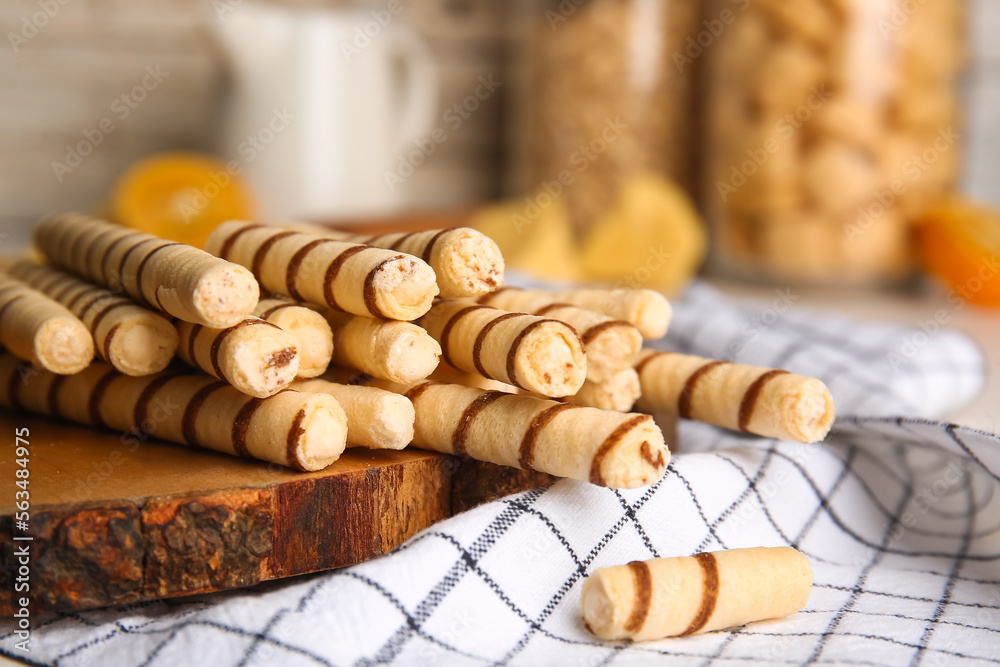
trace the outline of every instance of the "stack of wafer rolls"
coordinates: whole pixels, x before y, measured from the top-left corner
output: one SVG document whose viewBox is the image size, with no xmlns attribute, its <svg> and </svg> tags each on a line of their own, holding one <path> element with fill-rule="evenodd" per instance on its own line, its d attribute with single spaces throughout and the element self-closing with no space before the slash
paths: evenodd
<svg viewBox="0 0 1000 667">
<path fill-rule="evenodd" d="M 295 339 L 299 358 L 297 378 L 314 378 L 325 372 L 332 359 L 334 344 L 331 328 L 324 317 L 314 310 L 283 297 L 268 297 L 260 300 L 252 314 L 279 327 L 290 334 Z"/>
<path fill-rule="evenodd" d="M 264 289 L 288 296 L 294 300 L 322 304 L 337 310 L 373 318 L 410 321 L 419 318 L 429 309 L 438 290 L 433 269 L 419 258 L 380 248 L 340 241 L 331 238 L 299 233 L 288 229 L 240 221 L 230 221 L 219 226 L 208 237 L 205 248 L 211 253 L 251 269 Z"/>
<path fill-rule="evenodd" d="M 113 291 L 122 291 L 140 303 L 172 315 L 182 320 L 215 328 L 231 326 L 249 316 L 259 298 L 259 286 L 251 273 L 242 267 L 215 257 L 201 250 L 77 214 L 65 214 L 44 220 L 35 228 L 34 239 L 36 244 L 54 264 Z"/>
<path fill-rule="evenodd" d="M 347 441 L 349 445 L 356 445 L 371 449 L 401 450 L 413 440 L 415 415 L 412 403 L 404 396 L 375 387 L 335 383 L 324 379 L 295 380 L 289 388 L 303 392 L 313 392 L 327 394 L 335 398 L 345 411 L 348 426 Z"/>
<path fill-rule="evenodd" d="M 445 298 L 473 297 L 492 291 L 502 284 L 505 270 L 504 259 L 497 244 L 483 233 L 471 228 L 436 229 L 405 233 L 397 233 L 374 236 L 358 235 L 309 224 L 284 222 L 280 226 L 305 233 L 388 249 L 419 257 L 434 269 L 441 296 Z"/>
<path fill-rule="evenodd" d="M 26 260 L 14 265 L 10 270 L 11 274 L 63 305 L 89 329 L 97 353 L 123 374 L 138 376 L 154 374 L 165 369 L 177 350 L 178 335 L 169 318 L 157 311 L 142 307 L 130 299 L 101 288 L 58 269 L 37 264 Z"/>
<path fill-rule="evenodd" d="M 22 362 L 10 354 L 0 352 L 0 404 L 8 408 L 61 417 L 83 424 L 108 427 L 129 433 L 138 440 L 154 437 L 181 444 L 206 448 L 243 457 L 249 457 L 309 471 L 322 469 L 338 459 L 346 445 L 347 421 L 343 410 L 334 398 L 321 394 L 286 391 L 265 399 L 250 397 L 224 383 L 205 376 L 167 372 L 143 377 L 132 377 L 121 374 L 108 364 L 97 362 L 76 375 L 61 376 L 44 371 L 23 374 Z"/>
<path fill-rule="evenodd" d="M 439 301 L 419 323 L 441 344 L 443 361 L 461 370 L 471 372 L 545 396 L 563 396 L 575 394 L 585 381 L 587 364 L 582 342 L 573 327 L 557 320 L 520 313 L 509 312 L 477 304 L 469 305 L 465 300 Z"/>
<path fill-rule="evenodd" d="M 90 333 L 81 321 L 62 305 L 24 283 L 7 275 L 0 274 L 0 344 L 21 358 L 28 360 L 54 373 L 63 374 L 77 373 L 89 365 L 94 356 L 94 345 Z"/>
<path fill-rule="evenodd" d="M 636 365 L 641 385 L 641 396 L 637 402 L 638 409 L 645 411 L 671 411 L 682 417 L 763 436 L 809 443 L 821 441 L 829 431 L 835 416 L 834 403 L 827 387 L 818 380 L 774 369 L 746 365 L 663 351 L 643 350 Z"/>
<path fill-rule="evenodd" d="M 321 312 L 331 326 L 334 344 L 333 357 L 336 364 L 359 370 L 375 377 L 400 383 L 408 383 L 428 377 L 438 365 L 442 347 L 423 329 L 409 322 L 383 321 L 337 313 L 323 308 Z"/>
<path fill-rule="evenodd" d="M 213 329 L 186 322 L 177 322 L 179 339 L 178 354 L 185 362 L 219 379 L 224 380 L 243 393 L 260 398 L 272 396 L 288 386 L 297 376 L 299 365 L 299 357 L 295 337 L 277 326 L 257 317 L 250 317 L 226 329 Z"/>
<path fill-rule="evenodd" d="M 661 293 L 647 289 L 608 289 L 586 288 L 558 291 L 550 291 L 503 287 L 494 292 L 479 298 L 481 303 L 511 311 L 534 313 L 545 307 L 557 304 L 569 305 L 601 313 L 613 319 L 630 323 L 638 329 L 644 339 L 658 339 L 665 335 L 672 317 L 672 311 L 669 301 Z"/>
</svg>

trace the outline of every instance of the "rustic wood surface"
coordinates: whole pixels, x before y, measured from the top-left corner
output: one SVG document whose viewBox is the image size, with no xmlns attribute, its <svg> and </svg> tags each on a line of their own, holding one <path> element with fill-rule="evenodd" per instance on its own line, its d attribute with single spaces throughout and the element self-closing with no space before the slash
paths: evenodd
<svg viewBox="0 0 1000 667">
<path fill-rule="evenodd" d="M 138 443 L 109 430 L 98 430 L 30 415 L 0 410 L 0 433 L 7 433 L 0 460 L 0 615 L 13 612 L 15 560 L 15 526 L 15 428 L 30 428 L 30 492 L 31 608 L 36 611 L 81 609 L 250 586 L 263 581 L 354 564 L 387 553 L 423 528 L 487 500 L 551 482 L 549 476 L 412 449 L 398 452 L 351 449 L 326 470 L 309 473 L 154 441 Z"/>
</svg>

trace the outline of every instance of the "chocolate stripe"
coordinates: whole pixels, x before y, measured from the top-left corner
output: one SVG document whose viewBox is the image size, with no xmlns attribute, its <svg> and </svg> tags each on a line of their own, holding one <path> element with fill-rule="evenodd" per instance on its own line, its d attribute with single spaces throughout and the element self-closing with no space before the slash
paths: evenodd
<svg viewBox="0 0 1000 667">
<path fill-rule="evenodd" d="M 372 376 L 358 371 L 349 378 L 348 384 L 352 386 L 366 386 L 375 378 Z"/>
<path fill-rule="evenodd" d="M 269 237 L 259 245 L 252 259 L 250 270 L 259 279 L 261 276 L 262 265 L 270 249 L 279 241 L 295 234 L 295 232 L 286 230 L 278 232 Z"/>
<path fill-rule="evenodd" d="M 640 561 L 631 561 L 628 566 L 633 575 L 635 590 L 635 603 L 630 616 L 624 625 L 625 630 L 632 633 L 638 633 L 642 628 L 647 618 L 651 604 L 652 590 L 651 574 L 647 563 Z"/>
<path fill-rule="evenodd" d="M 152 433 L 153 429 L 144 427 L 144 423 L 148 420 L 148 414 L 149 404 L 156 392 L 169 382 L 181 375 L 174 373 L 164 373 L 152 379 L 139 395 L 134 409 L 133 418 L 134 427 L 147 434 Z"/>
<path fill-rule="evenodd" d="M 257 398 L 253 398 L 246 403 L 239 411 L 234 421 L 232 432 L 232 441 L 234 453 L 240 457 L 249 458 L 251 457 L 247 446 L 246 439 L 250 421 L 254 413 L 258 409 L 265 399 Z"/>
<path fill-rule="evenodd" d="M 452 436 L 452 453 L 457 456 L 466 456 L 466 441 L 468 436 L 468 432 L 472 421 L 484 408 L 499 398 L 510 395 L 503 392 L 493 391 L 482 394 L 472 401 L 463 412 L 459 419 L 458 423 Z"/>
<path fill-rule="evenodd" d="M 218 333 L 212 343 L 210 350 L 210 361 L 213 372 L 218 379 L 226 379 L 221 368 L 219 357 L 221 347 L 226 338 L 234 332 L 244 327 L 262 325 L 275 326 L 262 320 L 256 319 L 246 319 Z"/>
<path fill-rule="evenodd" d="M 691 415 L 693 394 L 698 383 L 702 377 L 717 367 L 732 362 L 724 361 L 711 361 L 696 369 L 688 378 L 685 382 L 678 399 L 678 415 L 683 418 L 690 419 Z"/>
<path fill-rule="evenodd" d="M 196 340 L 198 336 L 203 328 L 203 325 L 195 324 L 191 326 L 187 343 L 187 351 L 188 363 L 195 367 L 199 367 L 196 355 Z"/>
<path fill-rule="evenodd" d="M 430 264 L 432 252 L 437 241 L 444 235 L 454 230 L 454 228 L 447 228 L 438 231 L 429 241 L 425 247 L 421 255 L 421 259 L 426 263 Z"/>
<path fill-rule="evenodd" d="M 136 270 L 136 277 L 135 281 L 136 287 L 136 291 L 146 303 L 152 303 L 144 294 L 142 286 L 143 276 L 145 268 L 151 257 L 165 248 L 177 246 L 182 244 L 172 242 L 168 242 L 156 248 L 147 254 L 140 262 Z"/>
<path fill-rule="evenodd" d="M 57 290 L 51 288 L 51 284 L 48 289 L 39 284 L 31 285 L 40 291 L 49 293 L 51 298 L 56 301 L 62 303 L 67 294 L 75 287 L 80 287 L 72 281 L 67 281 L 67 283 Z M 70 303 L 74 303 L 88 290 L 81 290 L 73 299 Z M 64 304 L 67 309 L 73 310 L 69 304 Z"/>
<path fill-rule="evenodd" d="M 600 469 L 604 459 L 612 448 L 619 443 L 622 438 L 630 431 L 638 425 L 652 419 L 649 415 L 638 415 L 618 425 L 599 447 L 593 458 L 589 478 L 590 482 L 596 485 L 605 486 L 605 482 Z"/>
<path fill-rule="evenodd" d="M 699 610 L 689 627 L 679 636 L 685 636 L 695 633 L 705 627 L 715 608 L 719 589 L 719 580 L 717 562 L 712 553 L 701 553 L 693 555 L 701 566 L 704 573 L 704 578 L 702 600 Z"/>
<path fill-rule="evenodd" d="M 46 406 L 49 414 L 54 416 L 60 414 L 59 405 L 59 392 L 62 385 L 69 376 L 63 375 L 54 375 L 53 379 L 48 390 Z"/>
<path fill-rule="evenodd" d="M 338 304 L 334 292 L 334 283 L 344 263 L 352 256 L 370 247 L 365 245 L 356 245 L 349 248 L 339 254 L 331 263 L 328 267 L 324 276 L 323 286 L 323 290 L 325 301 L 330 307 L 340 311 L 344 310 Z"/>
<path fill-rule="evenodd" d="M 92 290 L 81 286 L 81 289 L 74 297 L 64 304 L 66 308 L 76 313 L 80 313 L 81 315 L 86 311 L 82 309 L 76 311 L 75 308 L 82 298 L 83 298 L 89 294 L 92 294 Z"/>
<path fill-rule="evenodd" d="M 291 258 L 286 269 L 286 274 L 285 279 L 287 294 L 292 298 L 296 300 L 302 300 L 302 296 L 298 291 L 295 285 L 301 263 L 310 252 L 317 247 L 329 243 L 334 242 L 334 239 L 326 238 L 320 238 L 312 241 L 301 247 Z"/>
<path fill-rule="evenodd" d="M 276 305 L 269 308 L 261 313 L 259 317 L 266 320 L 272 315 L 280 310 L 292 307 L 298 307 L 298 304 L 294 303 L 280 303 Z"/>
<path fill-rule="evenodd" d="M 406 233 L 401 236 L 391 244 L 385 247 L 391 250 L 400 251 L 400 249 L 407 241 L 415 236 L 415 235 L 425 233 L 421 231 L 414 231 L 412 232 Z M 374 245 L 381 245 L 380 240 L 384 237 L 374 237 L 369 240 L 369 244 Z"/>
<path fill-rule="evenodd" d="M 219 250 L 218 256 L 223 259 L 229 260 L 228 259 L 233 246 L 240 236 L 250 231 L 263 227 L 263 225 L 254 223 L 245 225 L 232 233 L 225 239 Z"/>
<path fill-rule="evenodd" d="M 403 394 L 403 395 L 413 403 L 419 396 L 430 387 L 443 384 L 443 383 L 435 381 L 426 381 L 413 387 Z"/>
<path fill-rule="evenodd" d="M 386 265 L 397 260 L 405 259 L 405 255 L 399 255 L 384 260 L 380 262 L 368 272 L 365 279 L 363 291 L 364 301 L 367 309 L 372 316 L 378 319 L 388 319 L 386 315 L 378 305 L 375 285 L 375 281 L 378 275 Z"/>
<path fill-rule="evenodd" d="M 666 351 L 656 351 L 637 363 L 634 368 L 640 376 L 647 364 L 656 359 L 669 355 L 675 354 L 677 353 Z"/>
<path fill-rule="evenodd" d="M 88 311 L 101 301 L 108 298 L 120 298 L 111 292 L 107 291 L 100 291 L 89 300 L 77 311 L 79 319 L 84 319 Z M 93 325 L 91 325 L 91 330 L 93 330 Z"/>
<path fill-rule="evenodd" d="M 113 339 L 117 331 L 120 327 L 120 323 L 116 323 L 110 328 L 105 337 L 104 341 L 103 350 L 102 349 L 104 359 L 109 362 L 111 361 L 111 354 L 110 350 Z"/>
<path fill-rule="evenodd" d="M 525 389 L 525 387 L 519 383 L 516 377 L 515 361 L 518 350 L 524 339 L 532 330 L 546 323 L 557 322 L 556 320 L 548 319 L 534 321 L 522 329 L 512 343 L 507 355 L 506 364 L 507 382 L 520 388 Z"/>
<path fill-rule="evenodd" d="M 454 313 L 445 324 L 442 329 L 439 342 L 442 352 L 441 358 L 450 365 L 455 366 L 450 355 L 450 346 L 449 341 L 451 332 L 453 328 L 461 318 L 470 313 L 487 307 L 488 306 L 474 305 L 462 309 Z"/>
<path fill-rule="evenodd" d="M 149 303 L 141 293 L 126 288 L 125 283 L 125 267 L 131 254 L 143 244 L 153 239 L 144 239 L 130 247 L 123 256 L 117 271 L 117 275 L 119 279 L 122 290 L 129 294 L 134 298 L 142 303 Z"/>
<path fill-rule="evenodd" d="M 504 313 L 487 323 L 480 331 L 475 340 L 472 352 L 472 357 L 474 365 L 478 372 L 485 377 L 491 377 L 484 368 L 481 362 L 481 354 L 485 339 L 487 335 L 497 324 L 510 319 L 523 316 L 522 314 L 516 313 Z"/>
<path fill-rule="evenodd" d="M 537 316 L 542 316 L 554 310 L 570 307 L 574 307 L 572 304 L 557 302 L 556 303 L 552 303 L 542 307 L 535 311 L 533 314 Z"/>
<path fill-rule="evenodd" d="M 88 401 L 88 417 L 92 425 L 105 425 L 100 413 L 100 405 L 105 392 L 110 384 L 118 375 L 113 367 L 109 367 L 103 376 L 95 383 Z"/>
<path fill-rule="evenodd" d="M 766 384 L 774 378 L 781 375 L 788 374 L 788 371 L 780 370 L 775 369 L 765 372 L 752 383 L 746 391 L 740 403 L 738 417 L 738 428 L 743 431 L 748 431 L 749 424 L 752 418 L 760 394 Z"/>
<path fill-rule="evenodd" d="M 289 466 L 301 470 L 305 470 L 298 458 L 297 453 L 299 441 L 306 430 L 301 426 L 306 416 L 305 407 L 297 412 L 290 426 L 286 442 L 286 459 Z"/>
<path fill-rule="evenodd" d="M 100 271 L 99 281 L 107 287 L 111 277 L 108 274 L 108 269 L 107 265 L 113 252 L 119 244 L 143 235 L 138 232 L 129 232 L 123 234 L 110 243 L 106 248 L 101 258 L 99 267 Z M 124 231 L 116 229 L 114 230 L 109 229 L 94 239 L 95 242 L 106 233 L 111 236 L 113 232 Z M 71 261 L 63 263 L 68 267 L 73 267 Z M 87 250 L 94 247 L 95 243 L 91 243 Z M 80 255 L 82 258 L 86 255 Z M 97 276 L 91 276 L 97 278 Z"/>
<path fill-rule="evenodd" d="M 224 382 L 217 382 L 209 383 L 196 392 L 189 402 L 185 409 L 182 419 L 182 437 L 187 444 L 195 447 L 200 446 L 197 436 L 196 427 L 196 420 L 201 407 L 204 402 L 211 394 L 220 389 L 229 386 Z"/>
<path fill-rule="evenodd" d="M 101 310 L 94 318 L 90 326 L 91 333 L 96 333 L 99 324 L 108 314 L 116 309 L 131 305 L 133 303 L 126 299 L 119 299 L 112 297 L 116 299 L 115 303 L 110 304 Z"/>
<path fill-rule="evenodd" d="M 540 433 L 559 413 L 582 406 L 564 403 L 547 408 L 535 416 L 528 427 L 520 444 L 518 461 L 521 468 L 525 470 L 532 470 L 535 443 Z"/>
<path fill-rule="evenodd" d="M 6 302 L 0 309 L 0 321 L 2 321 L 3 317 L 8 309 L 13 304 L 19 300 L 25 298 L 25 294 L 22 293 L 14 297 Z"/>
<path fill-rule="evenodd" d="M 622 327 L 632 327 L 631 323 L 616 320 L 599 323 L 590 327 L 581 334 L 581 340 L 585 346 L 592 342 L 595 338 L 608 329 Z"/>
</svg>

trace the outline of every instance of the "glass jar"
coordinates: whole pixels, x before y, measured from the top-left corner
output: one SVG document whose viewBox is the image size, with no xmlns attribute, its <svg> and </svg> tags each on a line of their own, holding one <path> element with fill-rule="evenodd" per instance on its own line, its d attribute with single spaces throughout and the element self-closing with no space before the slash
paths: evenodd
<svg viewBox="0 0 1000 667">
<path fill-rule="evenodd" d="M 707 55 L 705 125 L 705 162 L 702 201 L 713 232 L 712 267 L 730 276 L 808 283 L 866 283 L 898 281 L 911 271 L 910 222 L 952 189 L 959 171 L 961 144 L 956 85 L 964 60 L 965 5 L 960 0 L 712 0 L 708 20 L 731 15 Z"/>
</svg>

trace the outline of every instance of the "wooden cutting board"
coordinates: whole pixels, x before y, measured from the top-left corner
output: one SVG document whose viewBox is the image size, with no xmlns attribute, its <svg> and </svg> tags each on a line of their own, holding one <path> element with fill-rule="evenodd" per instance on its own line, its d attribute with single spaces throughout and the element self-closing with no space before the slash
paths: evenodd
<svg viewBox="0 0 1000 667">
<path fill-rule="evenodd" d="M 141 444 L 122 439 L 121 434 L 0 409 L 0 433 L 4 433 L 0 461 L 0 614 L 9 615 L 14 610 L 17 564 L 15 549 L 30 546 L 30 606 L 33 611 L 82 609 L 250 586 L 264 581 L 358 563 L 386 553 L 422 529 L 484 501 L 553 481 L 547 475 L 421 451 L 379 452 L 352 448 L 326 470 L 310 473 L 154 441 Z M 15 526 L 16 460 L 15 431 L 29 428 L 29 541 L 12 539 L 25 534 Z"/>
</svg>

